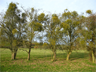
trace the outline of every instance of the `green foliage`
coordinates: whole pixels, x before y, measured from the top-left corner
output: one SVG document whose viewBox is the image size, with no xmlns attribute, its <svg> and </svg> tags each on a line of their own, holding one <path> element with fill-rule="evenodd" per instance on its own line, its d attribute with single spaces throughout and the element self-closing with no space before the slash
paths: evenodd
<svg viewBox="0 0 96 72">
<path fill-rule="evenodd" d="M 65 22 L 68 24 L 72 24 L 72 20 L 71 19 L 67 19 Z"/>
<path fill-rule="evenodd" d="M 59 24 L 60 22 L 60 20 L 59 20 L 57 15 L 55 14 L 53 14 L 52 17 L 52 23 L 55 24 Z"/>
<path fill-rule="evenodd" d="M 91 15 L 86 19 L 89 21 L 86 21 L 86 28 L 87 26 L 89 30 L 95 31 L 96 27 L 96 22 L 95 18 L 96 20 L 96 15 L 94 14 L 92 15 Z"/>
<path fill-rule="evenodd" d="M 61 23 L 61 27 L 65 29 L 66 30 L 67 30 L 71 27 L 66 23 Z"/>
<path fill-rule="evenodd" d="M 74 27 L 78 26 L 80 23 L 79 21 L 74 21 L 73 24 Z"/>
<path fill-rule="evenodd" d="M 39 31 L 43 30 L 42 25 L 42 24 L 38 22 L 32 21 L 33 22 L 29 23 L 29 27 L 31 28 L 35 31 Z"/>
<path fill-rule="evenodd" d="M 87 10 L 86 13 L 91 14 L 92 14 L 92 11 L 91 10 Z"/>
<path fill-rule="evenodd" d="M 0 47 L 6 48 L 10 48 L 10 42 L 9 44 L 8 40 L 1 39 L 0 42 Z"/>
<path fill-rule="evenodd" d="M 13 47 L 16 47 L 17 45 L 17 40 L 13 40 L 13 44 L 12 42 Z"/>
<path fill-rule="evenodd" d="M 45 20 L 44 16 L 46 15 L 43 13 L 42 13 L 38 16 L 38 20 L 41 22 L 43 22 Z"/>
<path fill-rule="evenodd" d="M 67 50 L 68 54 L 66 60 L 69 60 L 70 55 L 73 49 L 76 49 L 76 44 L 75 46 L 76 41 L 75 43 L 76 38 L 80 37 L 78 35 L 78 29 L 80 22 L 79 23 L 78 13 L 75 11 L 71 12 L 66 9 L 62 15 L 61 20 L 62 21 L 64 22 L 62 23 L 61 24 L 61 28 L 64 28 L 62 29 L 63 33 L 62 31 L 63 35 L 64 33 L 63 37 L 64 35 L 67 39 L 68 40 L 64 39 L 64 37 L 61 38 L 65 40 L 63 40 L 66 44 L 64 45 L 69 45 L 66 50 Z M 66 37 L 70 36 L 69 37 L 69 38 Z M 67 42 L 66 43 L 66 41 L 67 41 Z"/>
<path fill-rule="evenodd" d="M 42 25 L 41 23 L 37 22 L 34 24 L 34 31 L 42 31 L 43 30 Z"/>
<path fill-rule="evenodd" d="M 1 28 L 0 31 L 0 38 L 2 34 Z"/>
<path fill-rule="evenodd" d="M 35 9 L 33 8 L 31 8 L 31 12 L 34 12 Z"/>
<path fill-rule="evenodd" d="M 56 54 L 56 49 L 61 47 L 69 51 L 68 53 L 70 53 L 69 56 L 74 48 L 75 50 L 78 43 L 78 48 L 79 46 L 83 47 L 81 48 L 86 47 L 87 43 L 89 46 L 90 51 L 92 51 L 95 47 L 96 49 L 96 14 L 92 14 L 92 12 L 91 10 L 87 10 L 86 13 L 87 13 L 90 15 L 86 17 L 82 15 L 81 16 L 75 11 L 70 12 L 68 9 L 65 9 L 61 16 L 60 16 L 56 14 L 49 15 L 45 15 L 44 13 L 39 14 L 37 9 L 32 8 L 28 11 L 24 10 L 26 12 L 22 13 L 19 13 L 22 11 L 18 9 L 17 4 L 11 2 L 8 7 L 7 11 L 6 12 L 0 23 L 0 41 L 2 46 L 7 45 L 5 46 L 10 46 L 10 50 L 15 49 L 13 48 L 18 47 L 24 45 L 24 44 L 27 45 L 28 48 L 31 48 L 32 42 L 37 34 L 42 31 L 42 32 L 46 32 L 46 35 L 45 35 L 47 39 L 45 40 L 48 42 L 43 44 L 43 42 L 40 44 L 36 44 L 40 46 L 42 46 L 40 45 L 47 46 L 49 48 L 51 48 L 55 56 Z M 43 38 L 43 36 L 40 38 L 39 39 Z"/>
<path fill-rule="evenodd" d="M 11 14 L 14 15 L 15 11 L 17 8 L 16 4 L 11 2 L 9 5 L 8 9 L 7 9 L 5 17 L 7 17 L 8 14 L 10 17 Z M 9 14 L 9 12 L 10 12 L 10 13 Z"/>
<path fill-rule="evenodd" d="M 47 43 L 43 43 L 43 45 L 44 47 L 48 45 Z"/>
<path fill-rule="evenodd" d="M 17 30 L 15 29 L 12 30 L 13 36 L 16 32 L 17 34 Z"/>
<path fill-rule="evenodd" d="M 62 16 L 66 18 L 70 18 L 71 16 L 71 12 L 66 9 L 62 15 Z"/>
<path fill-rule="evenodd" d="M 81 39 L 80 41 L 80 45 L 83 49 L 86 48 L 86 40 L 85 39 Z"/>
<path fill-rule="evenodd" d="M 55 46 L 56 45 L 56 41 L 53 39 L 49 39 L 50 45 Z"/>
<path fill-rule="evenodd" d="M 79 14 L 75 11 L 73 11 L 72 14 L 73 18 L 76 18 L 78 15 Z"/>
</svg>

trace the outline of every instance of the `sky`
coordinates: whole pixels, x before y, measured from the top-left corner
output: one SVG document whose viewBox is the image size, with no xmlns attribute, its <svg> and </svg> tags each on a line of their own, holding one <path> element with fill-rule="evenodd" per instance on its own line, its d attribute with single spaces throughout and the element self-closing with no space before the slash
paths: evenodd
<svg viewBox="0 0 96 72">
<path fill-rule="evenodd" d="M 51 12 L 49 13 L 55 13 L 60 14 L 58 13 L 63 13 L 66 8 L 70 11 L 74 11 L 74 10 L 78 12 L 80 14 L 87 12 L 85 11 L 89 9 L 93 11 L 93 13 L 96 13 L 96 0 L 0 0 L 0 12 L 5 12 L 7 9 L 10 2 L 15 2 L 16 4 L 16 2 L 20 4 L 18 6 L 20 9 L 22 5 L 25 9 L 26 9 L 34 7 L 36 9 L 40 9 L 44 12 L 47 13 Z"/>
</svg>

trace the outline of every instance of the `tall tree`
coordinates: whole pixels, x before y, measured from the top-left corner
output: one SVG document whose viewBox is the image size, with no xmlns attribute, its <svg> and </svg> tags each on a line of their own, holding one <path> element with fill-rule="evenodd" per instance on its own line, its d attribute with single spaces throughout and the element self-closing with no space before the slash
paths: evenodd
<svg viewBox="0 0 96 72">
<path fill-rule="evenodd" d="M 17 43 L 16 38 L 16 31 L 17 33 L 16 24 L 18 23 L 18 19 L 16 18 L 18 18 L 19 10 L 20 9 L 18 9 L 16 4 L 11 2 L 9 5 L 9 6 L 4 17 L 4 21 L 2 25 L 3 31 L 6 35 L 8 38 L 8 40 L 10 44 L 10 49 L 12 53 L 12 59 L 15 59 L 16 58 L 16 54 L 18 49 L 16 46 L 16 41 Z"/>
<path fill-rule="evenodd" d="M 71 53 L 72 53 L 73 47 L 71 46 L 74 46 L 74 43 L 76 39 L 77 36 L 78 38 L 78 34 L 76 32 L 77 28 L 75 28 L 79 25 L 78 14 L 76 11 L 71 12 L 66 9 L 62 15 L 61 20 L 62 24 L 61 22 L 62 33 L 64 33 L 65 37 L 66 35 L 68 39 L 67 43 L 68 47 L 67 45 L 67 50 L 68 52 L 66 60 L 68 61 Z M 62 38 L 64 38 L 63 36 Z M 68 37 L 69 37 L 70 38 L 68 38 Z"/>
<path fill-rule="evenodd" d="M 88 15 L 89 16 L 85 18 L 85 22 L 86 24 L 85 25 L 87 28 L 85 32 L 86 33 L 85 38 L 85 40 L 88 41 L 86 42 L 90 44 L 87 46 L 90 54 L 90 57 L 93 63 L 95 62 L 95 58 L 96 54 L 95 55 L 96 49 L 96 14 L 93 14 L 91 10 L 87 10 L 86 12 Z"/>
<path fill-rule="evenodd" d="M 28 55 L 28 60 L 30 60 L 30 54 L 32 46 L 32 42 L 34 37 L 36 33 L 36 31 L 41 31 L 43 29 L 42 26 L 42 25 L 38 20 L 37 10 L 36 10 L 33 8 L 32 7 L 30 12 L 27 12 L 28 21 L 27 25 L 28 24 L 27 34 L 27 38 L 28 42 L 27 46 L 29 49 L 28 53 L 27 51 Z"/>
<path fill-rule="evenodd" d="M 45 29 L 47 33 L 46 37 L 47 36 L 48 43 L 47 41 L 48 44 L 44 43 L 45 47 L 47 44 L 48 48 L 50 48 L 52 50 L 53 54 L 52 62 L 53 61 L 57 60 L 56 59 L 56 52 L 57 48 L 56 45 L 58 44 L 59 34 L 60 25 L 60 21 L 57 15 L 55 14 L 54 14 L 49 18 L 50 19 L 46 21 L 48 21 L 46 25 L 46 29 Z"/>
</svg>

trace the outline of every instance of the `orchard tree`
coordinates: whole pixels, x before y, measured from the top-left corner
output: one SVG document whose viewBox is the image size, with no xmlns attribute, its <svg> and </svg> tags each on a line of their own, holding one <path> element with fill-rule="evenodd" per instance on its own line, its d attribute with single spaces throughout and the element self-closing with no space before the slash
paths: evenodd
<svg viewBox="0 0 96 72">
<path fill-rule="evenodd" d="M 49 49 L 50 48 L 52 51 L 53 52 L 53 58 L 52 58 L 52 61 L 55 61 L 56 60 L 56 50 L 57 50 L 57 48 L 56 45 L 58 44 L 58 40 L 59 40 L 59 31 L 60 31 L 60 21 L 57 15 L 55 14 L 52 15 L 52 17 L 49 18 L 49 20 L 47 20 L 48 22 L 47 22 L 48 24 L 46 24 L 46 29 L 45 30 L 46 30 L 47 34 L 46 36 L 47 36 L 47 40 L 49 41 L 47 43 L 44 43 L 45 46 L 47 45 Z M 49 21 L 51 21 L 49 22 Z"/>
<path fill-rule="evenodd" d="M 86 23 L 85 27 L 86 26 L 87 27 L 86 31 L 85 31 L 87 35 L 85 35 L 85 38 L 88 43 L 89 43 L 87 47 L 88 47 L 88 50 L 90 54 L 90 57 L 93 63 L 95 62 L 95 58 L 96 54 L 95 51 L 96 53 L 96 14 L 93 14 L 91 10 L 87 10 L 86 13 L 90 16 L 86 17 L 85 21 Z"/>
<path fill-rule="evenodd" d="M 7 37 L 10 44 L 9 50 L 10 49 L 12 53 L 12 59 L 15 59 L 16 57 L 17 51 L 18 49 L 16 45 L 17 41 L 16 38 L 17 28 L 16 30 L 17 25 L 16 24 L 18 23 L 18 19 L 16 18 L 18 18 L 19 10 L 17 7 L 18 6 L 14 3 L 12 1 L 9 5 L 9 6 L 4 16 L 4 21 L 1 26 L 3 28 L 2 33 L 3 31 L 5 35 L 6 33 L 6 37 Z"/>
<path fill-rule="evenodd" d="M 85 22 L 85 16 L 81 15 L 79 15 L 79 19 L 80 25 L 79 23 L 78 30 L 75 32 L 78 33 L 78 37 L 75 42 L 76 44 L 77 49 L 81 49 L 86 50 L 86 43 L 84 39 L 84 36 L 81 35 L 84 34 L 85 30 L 84 31 L 85 27 L 85 24 L 84 26 Z"/>
<path fill-rule="evenodd" d="M 79 28 L 77 28 L 79 24 L 78 15 L 79 14 L 75 11 L 71 12 L 66 9 L 62 15 L 61 20 L 62 24 L 61 22 L 62 34 L 63 32 L 64 36 L 68 36 L 65 38 L 68 38 L 67 45 L 66 50 L 67 48 L 67 57 L 66 59 L 68 62 L 71 52 L 72 54 L 73 46 L 75 46 L 74 43 L 77 37 L 78 37 L 78 33 L 77 35 L 76 30 Z M 64 38 L 63 36 L 62 38 Z"/>
<path fill-rule="evenodd" d="M 96 49 L 96 14 L 93 14 L 91 10 L 88 10 L 86 11 L 87 15 L 85 18 L 83 15 L 81 19 L 80 17 L 80 24 L 79 28 L 81 29 L 79 29 L 80 35 L 81 35 L 79 41 L 80 39 L 80 46 L 84 47 L 82 48 L 87 48 L 87 49 L 89 52 L 90 60 L 94 63 L 95 62 L 95 58 L 96 54 L 95 55 Z"/>
<path fill-rule="evenodd" d="M 28 60 L 30 60 L 30 54 L 32 46 L 32 43 L 34 42 L 32 42 L 37 31 L 38 32 L 39 32 L 43 30 L 42 25 L 38 20 L 38 14 L 37 13 L 38 11 L 33 8 L 31 8 L 31 11 L 27 12 L 26 10 L 27 13 L 26 14 L 28 18 L 28 20 L 27 25 L 28 23 L 27 28 L 27 40 L 28 40 L 26 44 L 29 49 L 29 51 L 27 51 L 28 55 Z"/>
</svg>

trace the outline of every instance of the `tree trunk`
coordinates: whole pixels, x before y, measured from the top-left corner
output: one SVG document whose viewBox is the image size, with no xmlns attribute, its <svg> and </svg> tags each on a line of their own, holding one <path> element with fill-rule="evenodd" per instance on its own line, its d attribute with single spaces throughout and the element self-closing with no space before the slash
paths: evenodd
<svg viewBox="0 0 96 72">
<path fill-rule="evenodd" d="M 31 48 L 29 48 L 28 57 L 27 61 L 28 60 L 30 60 L 30 56 Z"/>
<path fill-rule="evenodd" d="M 66 61 L 67 60 L 68 62 L 71 52 L 71 51 L 69 51 L 67 55 Z"/>
<path fill-rule="evenodd" d="M 92 54 L 90 50 L 89 55 L 89 60 L 92 61 Z"/>
<path fill-rule="evenodd" d="M 53 57 L 52 61 L 55 61 L 56 59 L 56 49 L 53 49 Z"/>
<path fill-rule="evenodd" d="M 71 32 L 72 34 L 71 28 L 70 26 L 69 36 L 70 38 L 70 48 L 69 48 L 66 60 L 68 61 L 70 57 L 70 55 L 72 51 L 72 45 L 71 40 L 72 42 L 72 37 Z"/>
<path fill-rule="evenodd" d="M 12 51 L 12 55 L 11 59 L 14 60 L 16 59 L 17 51 L 19 49 L 16 49 Z"/>
<path fill-rule="evenodd" d="M 54 51 L 53 54 L 53 61 L 57 60 L 56 59 L 56 51 Z"/>
<path fill-rule="evenodd" d="M 12 55 L 11 59 L 14 60 L 15 58 L 14 54 L 15 56 L 14 52 L 12 52 Z"/>
<path fill-rule="evenodd" d="M 16 48 L 14 55 L 14 59 L 16 59 L 16 57 L 18 49 Z"/>
<path fill-rule="evenodd" d="M 26 60 L 30 60 L 30 53 L 28 51 L 28 59 Z"/>
<path fill-rule="evenodd" d="M 93 51 L 92 52 L 92 60 L 93 64 L 95 61 L 95 57 Z"/>
<path fill-rule="evenodd" d="M 11 59 L 14 60 L 16 59 L 17 52 L 12 52 L 12 56 Z"/>
</svg>

